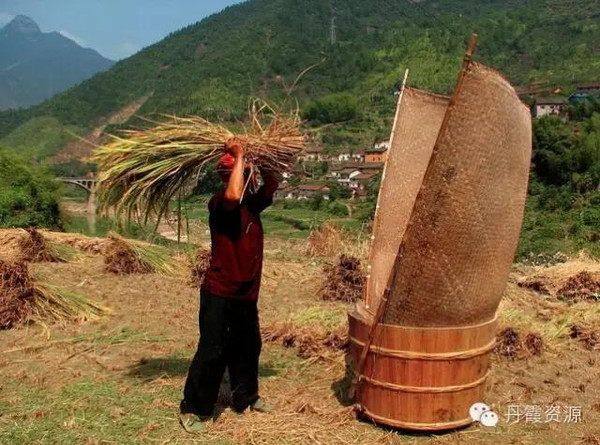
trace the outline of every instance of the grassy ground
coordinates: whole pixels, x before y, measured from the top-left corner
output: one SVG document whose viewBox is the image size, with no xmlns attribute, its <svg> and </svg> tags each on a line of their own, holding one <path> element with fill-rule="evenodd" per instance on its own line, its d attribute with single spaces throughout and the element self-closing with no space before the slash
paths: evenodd
<svg viewBox="0 0 600 445">
<path fill-rule="evenodd" d="M 568 336 L 568 324 L 600 325 L 600 305 L 587 302 L 570 305 L 517 286 L 518 279 L 546 269 L 521 266 L 514 268 L 501 309 L 501 328 L 511 326 L 523 335 L 531 332 L 540 333 L 544 346 L 542 355 L 523 354 L 513 360 L 496 354 L 488 382 L 486 402 L 502 416 L 498 428 L 487 429 L 477 426 L 441 435 L 417 435 L 379 427 L 365 420 L 357 420 L 344 392 L 348 385 L 344 352 L 327 350 L 302 359 L 295 348 L 265 342 L 260 364 L 261 394 L 278 408 L 276 414 L 247 413 L 239 416 L 226 408 L 227 388 L 224 384 L 219 413 L 202 436 L 189 436 L 180 429 L 176 417 L 185 375 L 197 341 L 197 290 L 186 285 L 185 280 L 148 275 L 114 276 L 103 271 L 102 257 L 85 254 L 70 264 L 35 264 L 35 269 L 53 283 L 81 292 L 113 309 L 113 315 L 99 321 L 79 324 L 34 325 L 0 332 L 0 444 L 40 443 L 129 444 L 139 443 L 282 444 L 322 443 L 383 444 L 419 443 L 510 444 L 599 444 L 600 432 L 600 375 L 598 350 L 590 351 Z M 298 329 L 345 329 L 347 304 L 321 301 L 318 291 L 323 282 L 321 264 L 333 259 L 306 257 L 306 241 L 267 237 L 260 311 L 263 330 L 274 323 L 287 320 Z M 547 407 L 553 404 L 582 407 L 583 423 L 525 423 L 507 424 L 504 417 L 510 405 Z"/>
</svg>

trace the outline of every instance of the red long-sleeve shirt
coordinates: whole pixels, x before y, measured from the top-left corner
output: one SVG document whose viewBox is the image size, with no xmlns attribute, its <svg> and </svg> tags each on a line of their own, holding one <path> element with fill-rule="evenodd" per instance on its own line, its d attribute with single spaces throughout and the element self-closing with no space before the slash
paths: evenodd
<svg viewBox="0 0 600 445">
<path fill-rule="evenodd" d="M 202 286 L 204 290 L 211 294 L 223 297 L 245 300 L 257 301 L 259 295 L 263 260 L 263 232 L 260 213 L 272 203 L 272 197 L 267 195 L 263 186 L 257 193 L 244 197 L 241 204 L 237 205 L 232 209 L 227 209 L 224 205 L 224 193 L 214 195 L 209 204 L 209 225 L 211 234 L 212 250 L 210 266 L 205 276 Z"/>
</svg>

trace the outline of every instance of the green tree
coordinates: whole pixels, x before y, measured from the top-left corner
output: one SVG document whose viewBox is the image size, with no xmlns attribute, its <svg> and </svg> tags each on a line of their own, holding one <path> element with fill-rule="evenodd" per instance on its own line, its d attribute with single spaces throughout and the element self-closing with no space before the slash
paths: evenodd
<svg viewBox="0 0 600 445">
<path fill-rule="evenodd" d="M 347 92 L 328 95 L 309 104 L 302 115 L 305 119 L 323 124 L 341 122 L 350 120 L 354 118 L 358 115 L 358 100 L 352 95 Z"/>
<path fill-rule="evenodd" d="M 575 138 L 573 132 L 569 125 L 557 117 L 543 117 L 534 121 L 533 130 L 533 145 L 534 149 L 533 158 L 533 169 L 539 179 L 547 184 L 558 185 L 566 184 L 569 180 L 572 169 L 572 151 L 575 146 Z"/>
<path fill-rule="evenodd" d="M 0 196 L 0 227 L 37 227 L 60 228 L 60 219 L 58 202 L 60 195 L 60 183 L 51 176 L 47 169 L 30 164 L 17 154 L 7 149 L 0 149 L 0 188 L 2 192 Z"/>
</svg>

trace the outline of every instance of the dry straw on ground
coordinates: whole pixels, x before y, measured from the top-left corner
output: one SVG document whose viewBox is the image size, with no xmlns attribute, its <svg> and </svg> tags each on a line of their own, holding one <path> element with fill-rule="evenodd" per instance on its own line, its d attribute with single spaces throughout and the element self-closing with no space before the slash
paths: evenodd
<svg viewBox="0 0 600 445">
<path fill-rule="evenodd" d="M 360 299 L 362 296 L 365 283 L 365 276 L 359 259 L 342 254 L 339 259 L 338 263 L 333 265 L 327 264 L 324 266 L 325 278 L 322 290 L 322 297 L 324 300 L 335 301 L 354 302 Z"/>
<path fill-rule="evenodd" d="M 529 355 L 542 355 L 544 344 L 542 338 L 539 334 L 530 332 L 523 339 L 520 332 L 516 329 L 512 327 L 507 327 L 497 334 L 497 342 L 494 351 L 497 355 L 513 360 L 519 358 L 523 358 Z"/>
<path fill-rule="evenodd" d="M 73 233 L 49 232 L 45 232 L 44 234 L 48 240 L 56 245 L 63 245 L 68 246 L 86 253 L 95 254 L 103 254 L 107 243 L 106 239 L 102 238 L 94 238 L 79 234 Z"/>
<path fill-rule="evenodd" d="M 540 267 L 534 268 L 533 272 L 521 279 L 518 283 L 520 287 L 526 288 L 542 294 L 561 299 L 568 302 L 589 301 L 596 301 L 600 300 L 600 263 L 587 257 L 582 253 L 579 257 L 570 262 L 549 267 Z"/>
<path fill-rule="evenodd" d="M 362 259 L 366 258 L 369 247 L 368 244 L 369 237 L 359 235 L 330 223 L 324 223 L 316 229 L 312 231 L 309 237 L 306 252 L 307 255 L 313 257 L 336 257 L 341 254 L 349 255 Z"/>
<path fill-rule="evenodd" d="M 276 322 L 268 325 L 261 328 L 262 337 L 264 342 L 271 343 L 275 343 L 287 348 L 296 348 L 299 356 L 305 359 L 322 355 L 328 351 L 341 351 L 346 349 L 348 345 L 347 326 L 341 326 L 332 330 L 326 330 L 317 328 L 313 326 L 298 326 L 288 322 Z"/>
<path fill-rule="evenodd" d="M 34 279 L 29 268 L 28 263 L 21 261 L 11 263 L 0 261 L 0 329 L 7 329 L 30 320 L 76 320 L 80 321 L 94 319 L 108 313 L 108 309 L 87 299 L 86 297 L 59 287 L 41 283 Z"/>
<path fill-rule="evenodd" d="M 112 136 L 112 142 L 98 149 L 91 159 L 100 167 L 98 195 L 102 208 L 114 207 L 117 213 L 126 212 L 129 216 L 140 211 L 146 218 L 153 214 L 161 216 L 167 212 L 169 203 L 180 191 L 192 189 L 208 162 L 214 161 L 223 154 L 224 143 L 235 135 L 245 143 L 247 164 L 252 166 L 253 176 L 260 167 L 276 173 L 290 170 L 294 165 L 296 155 L 305 148 L 304 138 L 300 132 L 300 120 L 297 112 L 285 114 L 276 111 L 264 102 L 255 101 L 249 109 L 251 128 L 244 134 L 236 135 L 226 128 L 199 117 L 171 117 L 162 122 L 150 122 L 154 127 L 145 129 L 124 131 L 122 137 Z"/>
</svg>

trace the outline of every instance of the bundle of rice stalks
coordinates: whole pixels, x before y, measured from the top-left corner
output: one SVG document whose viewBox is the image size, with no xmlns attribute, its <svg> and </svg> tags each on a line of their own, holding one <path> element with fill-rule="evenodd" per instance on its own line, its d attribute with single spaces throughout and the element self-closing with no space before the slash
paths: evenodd
<svg viewBox="0 0 600 445">
<path fill-rule="evenodd" d="M 0 262 L 0 329 L 8 329 L 17 324 L 30 320 L 43 320 L 47 319 L 58 320 L 65 319 L 83 321 L 97 318 L 109 312 L 108 309 L 87 299 L 86 297 L 59 287 L 35 282 L 30 271 L 27 263 L 22 261 L 13 263 Z"/>
<path fill-rule="evenodd" d="M 125 211 L 130 215 L 140 210 L 146 218 L 152 213 L 162 216 L 167 211 L 169 202 L 179 191 L 192 189 L 207 163 L 215 160 L 223 154 L 223 144 L 235 135 L 226 128 L 199 117 L 171 117 L 162 122 L 150 122 L 156 126 L 148 129 L 124 131 L 123 137 L 112 136 L 112 142 L 98 149 L 91 159 L 100 167 L 98 195 L 102 207 L 115 207 L 117 213 Z M 305 142 L 299 128 L 300 121 L 298 113 L 284 114 L 277 112 L 264 102 L 255 101 L 250 108 L 251 129 L 244 134 L 238 136 L 246 145 L 246 161 L 252 168 L 252 175 L 256 175 L 259 168 L 278 173 L 290 170 L 294 165 L 296 155 L 305 148 Z"/>
<path fill-rule="evenodd" d="M 104 306 L 94 302 L 82 295 L 60 287 L 47 284 L 37 283 L 34 288 L 35 290 L 35 296 L 33 300 L 33 319 L 52 319 L 57 321 L 65 319 L 76 321 L 85 321 L 97 319 L 107 314 L 111 311 Z"/>
<path fill-rule="evenodd" d="M 34 289 L 27 263 L 23 262 L 9 263 L 0 260 L 0 329 L 8 329 L 17 324 L 25 320 L 31 312 Z"/>
<path fill-rule="evenodd" d="M 69 247 L 48 241 L 42 233 L 34 228 L 29 228 L 24 231 L 23 235 L 19 240 L 19 246 L 21 250 L 21 260 L 33 262 L 66 262 L 73 258 L 76 254 L 74 250 Z"/>
<path fill-rule="evenodd" d="M 206 272 L 210 265 L 211 253 L 208 249 L 199 248 L 192 254 L 188 254 L 188 261 L 190 273 L 190 276 L 188 280 L 188 284 L 193 287 L 198 288 L 201 286 Z"/>
<path fill-rule="evenodd" d="M 124 238 L 111 231 L 107 237 L 107 245 L 105 246 L 104 257 L 105 269 L 109 272 L 119 275 L 143 273 L 156 273 L 167 276 L 174 276 L 180 273 L 179 266 L 166 249 L 158 246 Z"/>
<path fill-rule="evenodd" d="M 342 254 L 339 259 L 339 263 L 335 265 L 325 264 L 324 271 L 326 276 L 324 285 L 322 289 L 322 298 L 325 300 L 335 301 L 354 302 L 361 298 L 365 282 L 365 277 L 362 271 L 360 260 L 359 259 Z"/>
</svg>

